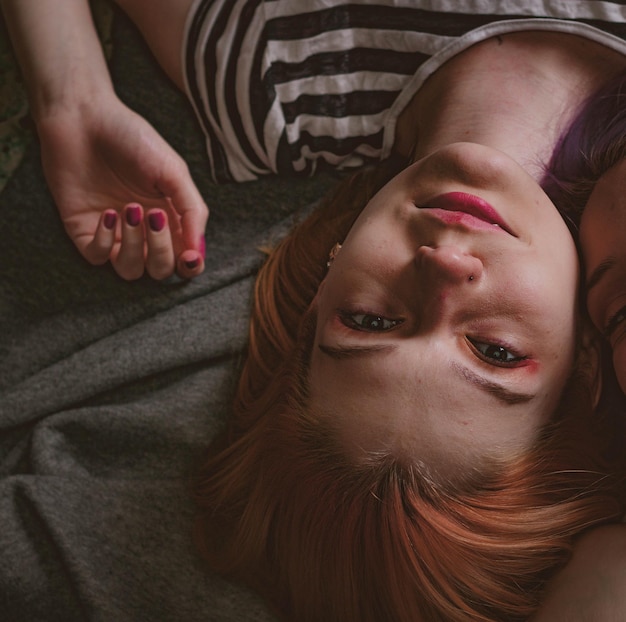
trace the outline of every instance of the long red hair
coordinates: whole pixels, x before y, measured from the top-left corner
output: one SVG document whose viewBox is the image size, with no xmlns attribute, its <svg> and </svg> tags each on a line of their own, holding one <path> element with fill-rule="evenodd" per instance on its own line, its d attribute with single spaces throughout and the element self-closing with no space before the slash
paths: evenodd
<svg viewBox="0 0 626 622">
<path fill-rule="evenodd" d="M 311 303 L 323 277 L 329 249 L 344 237 L 368 199 L 397 171 L 389 163 L 373 172 L 358 173 L 286 238 L 269 257 L 257 278 L 248 352 L 234 406 L 234 415 L 228 431 L 215 443 L 197 481 L 198 539 L 204 554 L 216 570 L 246 583 L 263 594 L 282 618 L 299 622 L 379 622 L 525 620 L 536 610 L 546 580 L 567 559 L 574 536 L 590 526 L 618 518 L 621 512 L 620 483 L 607 453 L 611 433 L 607 421 L 593 417 L 590 393 L 584 374 L 571 377 L 556 414 L 535 445 L 524 455 L 476 474 L 453 488 L 434 483 L 415 466 L 402 465 L 391 455 L 373 455 L 367 464 L 353 465 L 334 436 L 307 405 L 307 370 L 315 324 Z"/>
</svg>

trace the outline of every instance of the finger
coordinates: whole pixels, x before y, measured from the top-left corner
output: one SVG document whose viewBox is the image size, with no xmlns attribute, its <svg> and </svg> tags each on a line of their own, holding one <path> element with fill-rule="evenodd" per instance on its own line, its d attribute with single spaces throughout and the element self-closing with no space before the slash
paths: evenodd
<svg viewBox="0 0 626 622">
<path fill-rule="evenodd" d="M 166 213 L 168 220 L 168 225 L 173 246 L 175 257 L 177 257 L 185 250 L 182 235 L 182 228 L 180 223 L 181 219 L 180 216 L 174 207 L 171 200 L 166 196 L 164 210 Z"/>
<path fill-rule="evenodd" d="M 144 245 L 143 208 L 137 203 L 132 203 L 125 206 L 123 211 L 122 228 L 122 238 L 119 252 L 113 261 L 113 266 L 116 272 L 123 278 L 127 280 L 135 280 L 141 277 L 144 272 L 144 258 L 145 256 Z"/>
<path fill-rule="evenodd" d="M 183 251 L 179 255 L 177 265 L 177 273 L 183 278 L 192 278 L 199 275 L 204 271 L 205 263 L 205 230 L 209 212 L 203 201 L 202 203 L 202 209 L 191 209 L 182 213 L 180 221 L 182 232 Z"/>
<path fill-rule="evenodd" d="M 203 257 L 198 251 L 190 250 L 185 250 L 179 257 L 177 261 L 177 272 L 180 277 L 188 279 L 200 275 L 203 271 L 205 266 Z"/>
<path fill-rule="evenodd" d="M 165 195 L 169 197 L 176 211 L 180 216 L 184 250 L 195 250 L 203 255 L 203 245 L 206 226 L 209 215 L 209 210 L 193 181 L 189 173 L 187 166 L 183 163 L 181 171 L 171 178 L 166 178 L 161 181 L 159 188 Z"/>
<path fill-rule="evenodd" d="M 146 233 L 147 239 L 147 249 L 146 268 L 149 275 L 153 278 L 159 280 L 165 279 L 173 274 L 175 267 L 175 257 L 171 234 L 166 213 L 163 210 L 155 209 L 148 212 Z"/>
<path fill-rule="evenodd" d="M 100 265 L 105 263 L 109 260 L 116 238 L 116 229 L 118 217 L 117 213 L 113 210 L 107 210 L 102 213 L 94 236 L 90 243 L 85 246 L 83 250 L 84 257 L 93 265 Z"/>
</svg>

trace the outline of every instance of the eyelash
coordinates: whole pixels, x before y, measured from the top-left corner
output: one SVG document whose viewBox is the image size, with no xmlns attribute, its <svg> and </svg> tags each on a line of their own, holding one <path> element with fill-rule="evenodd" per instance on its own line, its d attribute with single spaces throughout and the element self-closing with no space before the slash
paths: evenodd
<svg viewBox="0 0 626 622">
<path fill-rule="evenodd" d="M 392 319 L 375 313 L 347 311 L 348 310 L 338 310 L 338 315 L 342 323 L 348 328 L 361 332 L 376 333 L 387 332 L 395 328 L 405 321 L 402 319 Z M 378 322 L 389 322 L 388 326 L 381 329 L 366 328 L 359 323 L 355 318 L 359 318 L 363 319 L 368 318 Z"/>
<path fill-rule="evenodd" d="M 609 319 L 603 332 L 604 337 L 608 339 L 618 327 L 626 318 L 626 305 L 624 305 L 615 313 Z"/>
<path fill-rule="evenodd" d="M 392 330 L 403 323 L 404 319 L 393 319 L 374 313 L 360 312 L 356 312 L 344 310 L 338 310 L 338 315 L 341 321 L 347 328 L 361 332 L 374 333 L 380 333 Z M 525 356 L 521 355 L 512 349 L 501 344 L 481 341 L 474 338 L 466 337 L 473 351 L 479 358 L 488 364 L 499 367 L 515 367 L 528 358 Z M 503 361 L 493 357 L 489 356 L 481 350 L 481 346 L 486 346 L 486 349 L 493 348 L 497 348 L 500 353 L 505 353 L 512 356 L 514 360 L 507 360 Z M 374 322 L 383 322 L 382 329 L 364 327 L 360 322 L 367 318 Z M 386 321 L 388 326 L 383 326 Z M 626 313 L 626 306 L 624 310 Z"/>
<path fill-rule="evenodd" d="M 518 365 L 528 358 L 522 355 L 510 348 L 501 344 L 481 341 L 473 338 L 467 337 L 468 342 L 470 343 L 471 347 L 478 357 L 487 363 L 499 367 L 514 367 Z M 500 353 L 505 352 L 513 357 L 513 360 L 501 361 L 482 352 L 479 346 L 487 346 L 487 348 L 497 348 Z"/>
</svg>

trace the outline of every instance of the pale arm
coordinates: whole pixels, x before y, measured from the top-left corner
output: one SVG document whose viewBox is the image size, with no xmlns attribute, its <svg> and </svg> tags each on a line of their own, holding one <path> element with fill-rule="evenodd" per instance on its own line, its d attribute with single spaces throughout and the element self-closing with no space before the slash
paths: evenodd
<svg viewBox="0 0 626 622">
<path fill-rule="evenodd" d="M 180 90 L 184 90 L 184 79 L 182 73 L 182 51 L 185 25 L 193 0 L 129 0 L 113 0 L 117 5 L 129 16 L 139 29 L 159 64 Z"/>
<path fill-rule="evenodd" d="M 105 263 L 109 258 L 117 272 L 125 279 L 139 278 L 145 269 L 155 278 L 166 278 L 176 269 L 181 276 L 192 277 L 203 270 L 202 245 L 208 210 L 195 186 L 183 161 L 147 122 L 124 105 L 116 96 L 86 0 L 0 0 L 17 56 L 25 78 L 32 113 L 42 146 L 42 162 L 47 181 L 68 234 L 84 257 L 93 264 Z"/>
</svg>

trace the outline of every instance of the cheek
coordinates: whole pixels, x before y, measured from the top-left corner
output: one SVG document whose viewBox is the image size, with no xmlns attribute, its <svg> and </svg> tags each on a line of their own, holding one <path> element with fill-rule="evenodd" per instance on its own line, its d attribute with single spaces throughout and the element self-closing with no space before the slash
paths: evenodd
<svg viewBox="0 0 626 622">
<path fill-rule="evenodd" d="M 542 334 L 544 340 L 553 342 L 559 351 L 563 350 L 563 342 L 570 344 L 574 341 L 577 311 L 576 303 L 579 283 L 577 264 L 573 269 L 553 270 L 547 269 L 543 271 L 536 269 L 529 274 L 520 272 L 516 281 L 511 282 L 507 291 L 516 295 L 527 322 L 533 329 L 535 334 Z"/>
<path fill-rule="evenodd" d="M 571 295 L 573 300 L 578 287 L 580 272 L 580 263 L 577 248 L 572 236 L 563 221 L 558 221 L 552 228 L 547 228 L 539 235 L 536 250 L 528 256 L 529 269 L 535 271 L 538 287 L 553 291 L 552 297 L 563 297 Z"/>
<path fill-rule="evenodd" d="M 613 216 L 607 216 L 602 209 L 590 206 L 584 213 L 580 226 L 580 243 L 587 269 L 591 269 L 600 262 L 610 253 L 611 249 L 621 249 L 626 231 L 626 219 Z"/>
<path fill-rule="evenodd" d="M 626 395 L 626 343 L 620 343 L 613 353 L 613 362 L 617 379 L 621 389 Z"/>
</svg>

